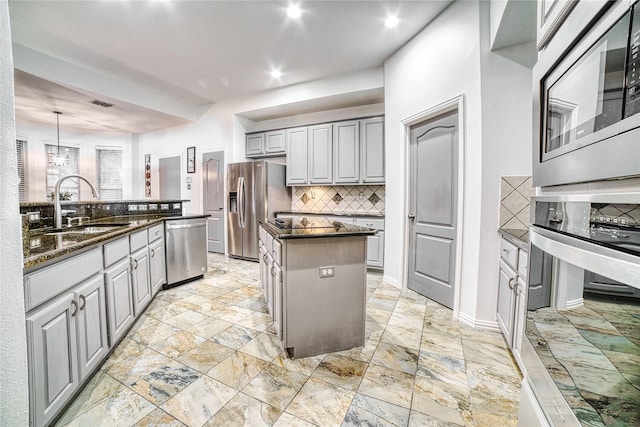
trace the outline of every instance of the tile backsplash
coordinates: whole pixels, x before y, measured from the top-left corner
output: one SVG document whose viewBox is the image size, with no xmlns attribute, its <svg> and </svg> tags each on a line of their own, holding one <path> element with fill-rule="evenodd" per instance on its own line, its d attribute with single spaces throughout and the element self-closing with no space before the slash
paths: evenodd
<svg viewBox="0 0 640 427">
<path fill-rule="evenodd" d="M 530 176 L 503 176 L 501 180 L 500 201 L 501 199 L 500 209 L 499 226 L 501 229 L 522 230 L 528 230 L 530 223 L 530 200 L 532 192 L 532 181 Z"/>
<path fill-rule="evenodd" d="M 307 187 L 294 187 L 292 197 L 292 202 L 291 211 L 296 212 L 329 213 L 350 213 L 373 214 L 384 214 L 385 208 L 385 185 L 373 185 L 371 186 L 329 186 Z"/>
</svg>

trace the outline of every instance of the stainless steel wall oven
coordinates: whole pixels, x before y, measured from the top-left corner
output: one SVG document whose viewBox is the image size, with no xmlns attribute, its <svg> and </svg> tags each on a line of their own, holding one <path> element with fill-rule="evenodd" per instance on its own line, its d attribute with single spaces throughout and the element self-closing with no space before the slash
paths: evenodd
<svg viewBox="0 0 640 427">
<path fill-rule="evenodd" d="M 534 126 L 533 181 L 534 186 L 547 186 L 627 177 L 640 175 L 640 91 L 640 4 L 628 0 L 615 2 L 606 2 L 592 23 L 586 26 L 586 31 L 576 40 L 554 40 L 554 42 L 569 48 L 556 57 L 543 56 L 534 69 L 534 120 L 539 126 Z"/>
<path fill-rule="evenodd" d="M 526 332 L 522 344 L 522 360 L 526 377 L 550 425 L 639 425 L 640 415 L 640 194 L 623 195 L 573 196 L 539 196 L 532 199 L 532 225 L 530 229 L 530 245 Z"/>
</svg>

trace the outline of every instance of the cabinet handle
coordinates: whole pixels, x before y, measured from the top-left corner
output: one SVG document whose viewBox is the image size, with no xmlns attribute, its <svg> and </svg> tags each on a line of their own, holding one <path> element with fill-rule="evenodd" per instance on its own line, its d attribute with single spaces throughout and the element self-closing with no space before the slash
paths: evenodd
<svg viewBox="0 0 640 427">
<path fill-rule="evenodd" d="M 514 289 L 513 284 L 513 282 L 514 278 L 512 277 L 510 278 L 509 279 L 508 285 L 511 290 L 513 290 Z"/>
<path fill-rule="evenodd" d="M 271 273 L 272 277 L 275 277 L 276 275 L 275 269 L 273 266 L 271 269 Z"/>
<path fill-rule="evenodd" d="M 138 267 L 138 261 L 135 259 L 132 260 L 133 265 L 132 267 L 133 269 L 137 269 Z"/>
<path fill-rule="evenodd" d="M 151 249 L 151 257 L 153 258 L 155 254 L 155 249 Z"/>
<path fill-rule="evenodd" d="M 79 310 L 84 310 L 86 305 L 86 299 L 84 295 L 80 295 L 79 297 L 81 302 L 81 307 L 80 305 Z"/>
<path fill-rule="evenodd" d="M 74 306 L 74 310 L 71 314 L 72 317 L 75 317 L 77 315 L 78 309 L 78 305 L 76 301 L 74 300 L 71 301 L 72 306 Z"/>
</svg>

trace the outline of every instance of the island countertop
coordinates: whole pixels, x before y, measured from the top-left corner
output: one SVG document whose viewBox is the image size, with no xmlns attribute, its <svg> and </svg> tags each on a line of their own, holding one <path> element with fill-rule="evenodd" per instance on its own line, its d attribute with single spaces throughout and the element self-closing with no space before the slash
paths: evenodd
<svg viewBox="0 0 640 427">
<path fill-rule="evenodd" d="M 324 218 L 316 217 L 314 218 L 294 218 L 278 220 L 259 221 L 270 234 L 279 239 L 306 238 L 336 237 L 353 236 L 367 236 L 377 234 L 376 230 L 370 228 L 346 224 L 336 221 L 330 221 Z"/>
</svg>

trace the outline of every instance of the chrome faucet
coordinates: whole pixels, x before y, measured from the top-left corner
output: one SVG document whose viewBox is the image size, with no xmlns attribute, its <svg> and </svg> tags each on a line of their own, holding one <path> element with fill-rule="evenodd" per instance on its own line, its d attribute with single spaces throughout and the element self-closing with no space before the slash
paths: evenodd
<svg viewBox="0 0 640 427">
<path fill-rule="evenodd" d="M 62 215 L 59 196 L 61 185 L 64 181 L 70 178 L 77 178 L 82 180 L 86 182 L 90 187 L 94 198 L 98 198 L 99 196 L 98 192 L 95 186 L 88 179 L 83 176 L 75 174 L 71 174 L 63 177 L 59 179 L 55 185 L 54 196 L 54 228 L 58 229 L 62 227 Z"/>
</svg>

